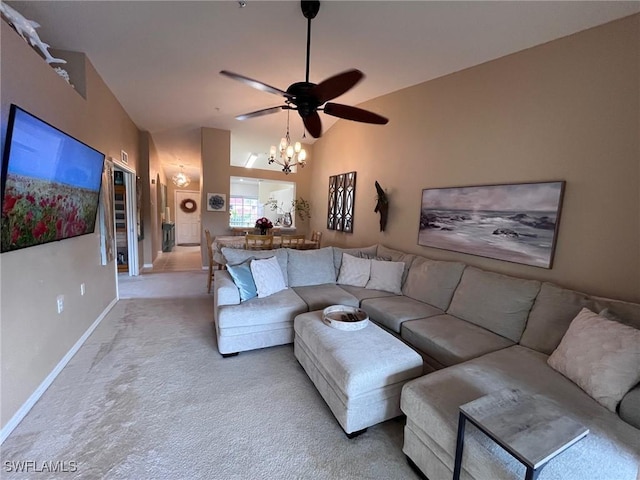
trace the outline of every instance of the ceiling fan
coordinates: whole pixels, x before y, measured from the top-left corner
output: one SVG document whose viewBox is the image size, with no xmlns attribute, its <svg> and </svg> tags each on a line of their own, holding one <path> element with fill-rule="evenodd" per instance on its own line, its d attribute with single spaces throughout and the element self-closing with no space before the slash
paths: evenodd
<svg viewBox="0 0 640 480">
<path fill-rule="evenodd" d="M 223 69 L 221 74 L 262 91 L 285 97 L 285 104 L 260 110 L 237 116 L 236 119 L 243 120 L 273 113 L 283 110 L 296 110 L 302 118 L 305 128 L 314 138 L 322 137 L 322 125 L 318 111 L 324 111 L 325 114 L 340 118 L 359 122 L 375 124 L 388 124 L 388 119 L 372 112 L 356 107 L 335 103 L 329 101 L 343 94 L 355 86 L 365 75 L 357 69 L 348 70 L 331 77 L 318 84 L 309 82 L 310 39 L 311 31 L 311 21 L 318 13 L 320 6 L 320 0 L 301 0 L 301 11 L 307 20 L 306 70 L 306 78 L 304 82 L 296 82 L 289 86 L 286 91 L 276 88 L 264 83 Z"/>
</svg>

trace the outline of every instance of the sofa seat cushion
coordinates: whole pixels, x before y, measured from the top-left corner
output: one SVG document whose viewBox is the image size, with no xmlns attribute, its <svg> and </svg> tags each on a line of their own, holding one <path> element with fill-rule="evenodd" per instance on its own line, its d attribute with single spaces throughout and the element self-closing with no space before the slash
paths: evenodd
<svg viewBox="0 0 640 480">
<path fill-rule="evenodd" d="M 299 297 L 306 303 L 309 311 L 320 310 L 332 305 L 347 305 L 355 307 L 359 307 L 359 300 L 354 296 L 335 284 L 324 284 L 311 286 L 295 287 L 294 290 Z"/>
<path fill-rule="evenodd" d="M 525 327 L 526 322 L 534 301 L 540 289 L 540 282 L 532 280 L 527 280 L 482 270 L 474 267 L 467 267 L 455 292 L 447 313 L 477 325 L 509 339 L 515 342 L 519 342 Z"/>
<path fill-rule="evenodd" d="M 371 319 L 393 331 L 399 333 L 403 322 L 410 320 L 418 319 L 443 314 L 443 311 L 435 307 L 408 297 L 400 295 L 396 296 L 382 297 L 363 300 L 360 307 L 365 310 Z"/>
<path fill-rule="evenodd" d="M 307 304 L 291 289 L 285 289 L 268 297 L 260 298 L 256 297 L 236 305 L 224 305 L 218 307 L 217 318 L 218 328 L 226 334 L 239 334 L 240 329 L 258 327 L 262 325 L 277 324 L 286 320 L 292 322 L 297 314 L 307 311 Z"/>
<path fill-rule="evenodd" d="M 338 285 L 347 292 L 356 297 L 361 302 L 366 299 L 374 298 L 395 296 L 395 294 L 386 291 L 373 289 L 369 289 L 364 287 L 358 287 L 347 285 Z"/>
<path fill-rule="evenodd" d="M 407 416 L 407 425 L 412 424 L 413 434 L 438 444 L 439 458 L 452 472 L 455 449 L 459 406 L 493 392 L 507 388 L 516 388 L 528 393 L 544 395 L 556 403 L 577 421 L 591 430 L 587 436 L 548 463 L 539 475 L 538 480 L 565 478 L 570 471 L 569 478 L 598 480 L 636 480 L 640 455 L 640 431 L 623 421 L 616 415 L 597 403 L 577 386 L 547 365 L 547 356 L 519 345 L 515 345 L 427 375 L 405 384 L 401 399 L 401 408 Z M 472 426 L 468 425 L 465 436 L 463 467 L 465 478 L 480 479 L 503 479 L 524 478 L 524 472 L 521 464 Z"/>
<path fill-rule="evenodd" d="M 401 336 L 409 343 L 443 366 L 451 366 L 485 354 L 491 352 L 514 345 L 514 342 L 483 328 L 449 315 L 444 314 L 422 319 L 406 321 L 402 325 Z"/>
</svg>

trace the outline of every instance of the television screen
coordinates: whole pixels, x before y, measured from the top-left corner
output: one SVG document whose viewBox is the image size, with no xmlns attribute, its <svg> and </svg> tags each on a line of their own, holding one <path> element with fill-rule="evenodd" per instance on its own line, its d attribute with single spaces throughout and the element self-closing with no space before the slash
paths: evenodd
<svg viewBox="0 0 640 480">
<path fill-rule="evenodd" d="M 43 121 L 15 105 L 11 105 L 3 158 L 1 191 L 2 199 L 1 236 L 0 251 L 6 252 L 94 232 L 104 159 L 103 154 Z"/>
</svg>

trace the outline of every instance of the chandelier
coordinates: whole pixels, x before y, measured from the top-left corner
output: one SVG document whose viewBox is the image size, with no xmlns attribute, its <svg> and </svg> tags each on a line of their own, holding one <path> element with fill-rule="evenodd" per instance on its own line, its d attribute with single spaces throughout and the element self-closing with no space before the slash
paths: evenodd
<svg viewBox="0 0 640 480">
<path fill-rule="evenodd" d="M 291 168 L 298 165 L 305 167 L 307 155 L 305 150 L 301 146 L 300 142 L 296 142 L 292 147 L 291 143 L 289 129 L 289 111 L 287 111 L 287 125 L 286 136 L 282 138 L 278 150 L 273 144 L 270 148 L 270 153 L 268 161 L 269 164 L 276 163 L 284 167 L 282 170 L 285 174 L 291 173 Z M 279 153 L 278 157 L 275 153 Z"/>
<path fill-rule="evenodd" d="M 180 165 L 180 172 L 176 174 L 172 177 L 172 180 L 175 185 L 180 188 L 184 188 L 190 184 L 191 180 L 183 171 L 183 165 Z"/>
</svg>

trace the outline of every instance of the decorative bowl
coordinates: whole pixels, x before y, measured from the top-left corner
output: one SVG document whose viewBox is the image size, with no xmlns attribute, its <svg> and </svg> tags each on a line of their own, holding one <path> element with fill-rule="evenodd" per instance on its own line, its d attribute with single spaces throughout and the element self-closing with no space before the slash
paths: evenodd
<svg viewBox="0 0 640 480">
<path fill-rule="evenodd" d="M 328 325 L 339 330 L 350 331 L 359 330 L 366 327 L 369 322 L 369 318 L 366 312 L 360 308 L 344 305 L 334 305 L 328 307 L 323 310 L 323 321 Z"/>
</svg>

